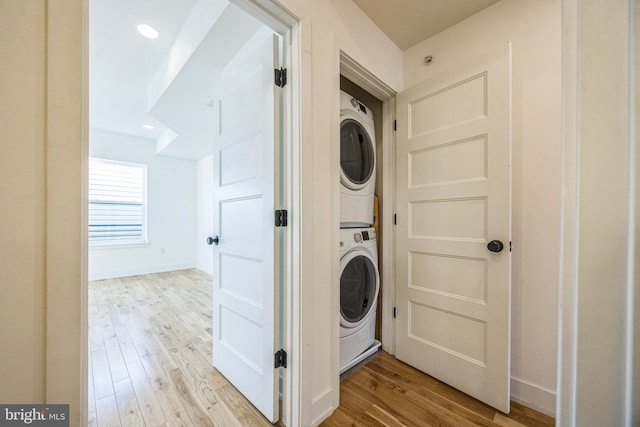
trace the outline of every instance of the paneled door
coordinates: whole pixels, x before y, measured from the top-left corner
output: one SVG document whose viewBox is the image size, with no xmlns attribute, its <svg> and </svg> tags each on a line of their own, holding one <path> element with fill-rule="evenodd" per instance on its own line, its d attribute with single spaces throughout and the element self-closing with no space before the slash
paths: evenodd
<svg viewBox="0 0 640 427">
<path fill-rule="evenodd" d="M 277 289 L 274 285 L 275 279 L 274 199 L 277 169 L 274 153 L 278 143 L 277 137 L 279 104 L 278 87 L 274 85 L 274 69 L 278 63 L 278 38 L 271 32 L 256 42 L 255 38 L 250 42 L 255 47 L 243 52 L 225 69 L 222 95 L 219 100 L 220 131 L 214 145 L 214 227 L 218 234 L 214 248 L 213 283 L 213 362 L 215 367 L 272 422 L 279 420 L 277 370 L 273 367 L 277 341 Z"/>
<path fill-rule="evenodd" d="M 504 412 L 509 412 L 510 352 L 510 251 L 511 229 L 510 149 L 511 93 L 510 43 L 463 64 L 452 67 L 445 72 L 406 90 L 397 96 L 397 132 L 396 169 L 397 173 L 396 280 L 396 354 L 398 358 Z"/>
</svg>

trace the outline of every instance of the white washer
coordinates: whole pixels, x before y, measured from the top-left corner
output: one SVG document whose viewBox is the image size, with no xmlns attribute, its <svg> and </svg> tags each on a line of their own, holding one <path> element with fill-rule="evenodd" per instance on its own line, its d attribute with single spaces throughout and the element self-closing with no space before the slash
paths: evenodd
<svg viewBox="0 0 640 427">
<path fill-rule="evenodd" d="M 340 197 L 341 209 L 340 228 L 355 227 L 369 227 L 373 222 L 373 204 L 375 189 L 376 167 L 376 146 L 374 120 L 371 110 L 349 94 L 341 91 L 340 138 L 340 153 L 341 175 Z"/>
<path fill-rule="evenodd" d="M 344 372 L 377 351 L 381 343 L 375 339 L 375 326 L 377 301 L 380 284 L 375 230 L 371 228 L 340 229 L 340 373 Z"/>
</svg>

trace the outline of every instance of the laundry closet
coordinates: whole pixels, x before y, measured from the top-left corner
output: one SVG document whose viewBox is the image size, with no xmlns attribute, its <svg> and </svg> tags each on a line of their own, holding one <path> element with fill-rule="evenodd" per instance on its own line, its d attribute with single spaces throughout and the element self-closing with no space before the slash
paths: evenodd
<svg viewBox="0 0 640 427">
<path fill-rule="evenodd" d="M 361 363 L 380 349 L 381 299 L 381 282 L 379 254 L 381 248 L 379 182 L 378 176 L 382 173 L 378 159 L 382 137 L 382 102 L 345 77 L 340 76 L 340 230 L 340 360 L 339 364 L 341 374 Z"/>
</svg>

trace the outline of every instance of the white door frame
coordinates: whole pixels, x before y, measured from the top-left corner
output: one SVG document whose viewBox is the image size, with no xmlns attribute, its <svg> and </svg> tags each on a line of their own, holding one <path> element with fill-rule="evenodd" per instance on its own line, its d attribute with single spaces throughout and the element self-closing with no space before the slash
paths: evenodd
<svg viewBox="0 0 640 427">
<path fill-rule="evenodd" d="M 638 81 L 639 57 L 637 53 L 640 37 L 640 7 L 636 0 L 563 0 L 562 21 L 563 53 L 563 139 L 562 180 L 563 184 L 559 292 L 557 425 L 572 427 L 582 425 L 636 425 L 640 419 L 640 344 L 640 294 L 638 290 L 638 227 L 640 223 L 640 177 L 638 136 L 640 132 L 637 107 L 640 96 Z M 599 50 L 599 46 L 612 46 L 616 48 Z M 601 52 L 597 57 L 591 54 L 596 51 Z"/>
</svg>

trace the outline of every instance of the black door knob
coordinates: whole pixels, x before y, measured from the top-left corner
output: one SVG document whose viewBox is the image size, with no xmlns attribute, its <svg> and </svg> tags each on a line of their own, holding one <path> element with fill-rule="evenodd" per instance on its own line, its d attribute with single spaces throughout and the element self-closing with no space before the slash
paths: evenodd
<svg viewBox="0 0 640 427">
<path fill-rule="evenodd" d="M 500 252 L 503 250 L 504 246 L 502 242 L 498 240 L 493 240 L 487 244 L 487 249 L 492 252 Z"/>
<path fill-rule="evenodd" d="M 207 244 L 210 245 L 214 244 L 217 245 L 219 244 L 219 240 L 218 236 L 214 236 L 216 237 L 208 237 L 207 240 Z"/>
</svg>

